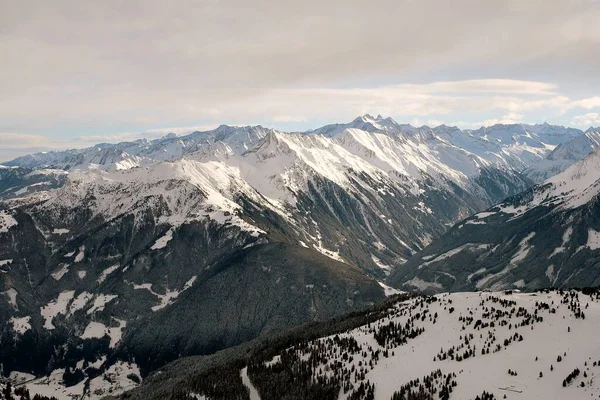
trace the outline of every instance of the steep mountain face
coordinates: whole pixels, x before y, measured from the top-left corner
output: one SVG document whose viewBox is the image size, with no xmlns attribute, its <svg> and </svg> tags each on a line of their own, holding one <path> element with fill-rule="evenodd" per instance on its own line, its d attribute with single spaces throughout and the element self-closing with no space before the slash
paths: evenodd
<svg viewBox="0 0 600 400">
<path fill-rule="evenodd" d="M 382 290 L 356 268 L 334 261 L 312 250 L 281 243 L 270 243 L 251 247 L 210 267 L 210 276 L 194 283 L 167 312 L 153 313 L 147 317 L 135 320 L 123 341 L 123 353 L 134 357 L 148 372 L 181 356 L 181 348 L 185 354 L 210 354 L 217 350 L 243 343 L 267 333 L 274 332 L 309 321 L 322 321 L 344 313 L 351 309 L 362 309 L 381 300 Z M 178 350 L 164 344 L 177 343 Z"/>
<path fill-rule="evenodd" d="M 22 157 L 6 164 L 41 168 L 52 167 L 67 170 L 83 186 L 94 179 L 80 177 L 87 175 L 117 174 L 113 177 L 105 175 L 105 181 L 122 179 L 117 172 L 142 167 L 154 170 L 154 166 L 166 160 L 176 164 L 184 160 L 201 168 L 205 177 L 216 173 L 221 181 L 203 179 L 200 185 L 208 184 L 216 192 L 236 190 L 243 186 L 256 202 L 293 222 L 295 243 L 312 247 L 330 256 L 352 262 L 377 277 L 383 277 L 394 267 L 444 232 L 453 223 L 531 186 L 530 181 L 503 162 L 490 162 L 439 137 L 429 127 L 415 128 L 387 119 L 362 116 L 350 123 L 326 127 L 311 133 L 301 134 L 282 133 L 260 127 L 221 127 L 209 132 L 198 132 L 179 138 L 172 135 L 152 142 L 142 141 L 113 145 L 101 144 L 88 149 L 49 153 Z M 109 190 L 125 190 L 133 199 L 134 188 L 114 187 Z M 19 198 L 14 205 L 28 201 Z M 142 172 L 137 179 L 146 180 Z"/>
<path fill-rule="evenodd" d="M 401 136 L 423 140 L 435 139 L 457 147 L 488 162 L 495 167 L 501 167 L 521 171 L 534 162 L 544 159 L 556 146 L 579 137 L 585 134 L 581 130 L 552 125 L 546 123 L 533 125 L 521 124 L 499 124 L 474 130 L 462 130 L 444 125 L 433 128 L 426 126 L 416 127 L 406 124 L 399 124 L 391 118 L 373 117 L 367 114 L 347 124 L 337 124 L 329 125 L 309 132 L 329 136 L 334 136 L 348 129 L 355 129 Z"/>
<path fill-rule="evenodd" d="M 584 400 L 599 394 L 600 352 L 595 344 L 600 322 L 600 303 L 597 288 L 579 291 L 544 290 L 536 293 L 500 292 L 466 292 L 407 298 L 403 294 L 376 309 L 290 332 L 209 357 L 185 358 L 169 365 L 147 379 L 142 386 L 118 398 L 125 399 L 224 399 L 277 400 L 321 399 L 326 400 L 368 398 L 377 400 L 414 399 L 497 399 L 521 397 L 531 399 L 564 398 Z"/>
<path fill-rule="evenodd" d="M 597 147 L 600 145 L 600 129 L 590 128 L 585 134 L 557 146 L 553 151 L 549 153 L 545 159 L 534 163 L 523 172 L 529 178 L 538 183 L 562 172 L 574 163 L 583 159 L 593 151 Z"/>
<path fill-rule="evenodd" d="M 577 287 L 600 284 L 600 205 L 598 195 L 600 191 L 600 149 L 596 149 L 583 160 L 573 165 L 563 172 L 519 195 L 457 224 L 446 234 L 409 260 L 390 277 L 390 282 L 397 287 L 412 288 L 429 291 L 518 288 L 533 289 L 550 286 L 561 287 Z"/>
<path fill-rule="evenodd" d="M 78 395 L 89 393 L 94 399 L 132 383 L 125 378 L 132 373 L 137 377 L 166 362 L 186 354 L 210 353 L 271 331 L 364 308 L 384 298 L 383 287 L 356 267 L 332 260 L 315 250 L 288 243 L 271 243 L 292 231 L 288 221 L 279 214 L 259 207 L 257 192 L 245 186 L 231 187 L 235 180 L 223 180 L 218 169 L 206 170 L 189 160 L 109 173 L 70 174 L 67 184 L 50 193 L 47 200 L 0 211 L 0 249 L 1 287 L 0 318 L 3 322 L 0 355 L 5 373 L 17 371 L 49 376 L 52 382 L 71 388 L 60 393 Z M 99 387 L 93 394 L 89 388 L 100 373 L 114 374 L 118 386 Z M 224 195 L 214 190 L 221 182 Z"/>
</svg>

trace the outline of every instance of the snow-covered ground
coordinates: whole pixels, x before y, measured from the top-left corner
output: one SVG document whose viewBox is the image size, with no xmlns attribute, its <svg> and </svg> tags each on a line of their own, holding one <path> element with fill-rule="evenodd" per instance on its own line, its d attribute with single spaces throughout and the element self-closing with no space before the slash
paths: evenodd
<svg viewBox="0 0 600 400">
<path fill-rule="evenodd" d="M 175 289 L 171 290 L 167 288 L 164 294 L 156 293 L 152 288 L 153 284 L 149 283 L 145 283 L 141 284 L 130 283 L 134 290 L 147 290 L 159 299 L 159 304 L 151 307 L 152 311 L 156 311 L 160 310 L 173 303 L 181 293 L 188 289 L 192 287 L 192 286 L 196 280 L 197 276 L 192 276 L 184 285 L 181 291 Z"/>
<path fill-rule="evenodd" d="M 140 380 L 140 371 L 136 364 L 122 361 L 118 361 L 109 367 L 101 375 L 91 379 L 85 379 L 73 386 L 67 387 L 63 383 L 62 379 L 65 369 L 56 369 L 49 376 L 36 379 L 34 376 L 18 372 L 12 372 L 9 379 L 15 383 L 25 382 L 24 385 L 29 391 L 32 397 L 37 394 L 49 397 L 54 397 L 60 400 L 97 400 L 109 395 L 117 395 L 138 385 L 135 380 Z M 133 375 L 138 377 L 134 380 L 131 379 Z M 89 386 L 86 391 L 86 384 Z M 101 364 L 103 361 L 99 360 Z M 99 367 L 100 365 L 93 366 Z"/>
<path fill-rule="evenodd" d="M 0 210 L 0 232 L 6 232 L 12 227 L 17 225 L 18 223 L 17 222 L 11 214 L 7 211 L 2 210 L 1 212 Z"/>
<path fill-rule="evenodd" d="M 387 400 L 404 385 L 412 380 L 424 378 L 439 369 L 443 375 L 455 376 L 457 386 L 452 389 L 450 399 L 474 399 L 484 391 L 495 394 L 495 398 L 522 399 L 581 399 L 598 398 L 600 394 L 600 348 L 597 343 L 600 329 L 600 296 L 571 291 L 561 292 L 551 291 L 535 293 L 503 292 L 479 292 L 443 294 L 428 298 L 418 298 L 396 304 L 383 319 L 339 335 L 319 339 L 290 352 L 296 354 L 297 363 L 305 362 L 325 348 L 327 353 L 326 361 L 313 366 L 315 375 L 330 376 L 347 372 L 350 386 L 356 388 L 362 382 L 369 382 L 375 385 L 375 399 Z M 391 323 L 406 329 L 401 332 L 390 333 Z M 576 368 L 581 372 L 571 381 L 563 382 Z M 340 391 L 339 399 L 345 399 L 351 393 Z M 266 365 L 281 362 L 281 358 L 277 357 Z M 343 346 L 337 345 L 346 338 L 350 340 Z M 355 339 L 357 347 L 348 346 Z M 361 372 L 365 373 L 364 380 L 359 377 Z"/>
</svg>

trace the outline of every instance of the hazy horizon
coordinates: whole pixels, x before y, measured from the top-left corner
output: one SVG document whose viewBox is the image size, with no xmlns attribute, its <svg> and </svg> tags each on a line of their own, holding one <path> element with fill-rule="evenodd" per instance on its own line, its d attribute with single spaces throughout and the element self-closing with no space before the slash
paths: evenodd
<svg viewBox="0 0 600 400">
<path fill-rule="evenodd" d="M 442 3 L 433 0 L 399 2 L 390 0 L 317 2 L 313 0 L 278 3 L 204 0 L 148 1 L 143 3 L 58 1 L 50 3 L 34 1 L 12 3 L 4 1 L 0 23 L 0 49 L 3 55 L 0 110 L 0 160 L 38 151 L 88 146 L 97 142 L 159 137 L 161 132 L 206 129 L 224 123 L 232 125 L 261 125 L 285 131 L 303 131 L 330 123 L 343 122 L 365 113 L 385 115 L 414 126 L 443 124 L 468 129 L 499 123 L 547 123 L 583 129 L 600 125 L 599 67 L 600 4 L 597 0 L 529 1 L 506 0 L 484 4 L 470 0 Z"/>
</svg>

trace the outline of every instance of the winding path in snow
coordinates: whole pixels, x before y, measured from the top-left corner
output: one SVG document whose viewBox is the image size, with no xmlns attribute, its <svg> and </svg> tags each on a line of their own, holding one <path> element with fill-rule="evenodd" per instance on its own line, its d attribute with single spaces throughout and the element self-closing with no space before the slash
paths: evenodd
<svg viewBox="0 0 600 400">
<path fill-rule="evenodd" d="M 241 370 L 240 374 L 243 384 L 249 389 L 250 393 L 250 400 L 261 400 L 259 393 L 250 380 L 247 373 L 247 367 L 245 367 Z"/>
</svg>

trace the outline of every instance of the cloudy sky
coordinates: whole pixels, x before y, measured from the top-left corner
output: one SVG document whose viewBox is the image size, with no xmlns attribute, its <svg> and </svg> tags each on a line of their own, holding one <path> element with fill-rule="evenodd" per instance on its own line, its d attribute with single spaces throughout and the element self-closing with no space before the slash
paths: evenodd
<svg viewBox="0 0 600 400">
<path fill-rule="evenodd" d="M 278 1 L 256 0 L 157 0 L 133 1 L 43 0 L 0 1 L 0 161 L 37 150 L 84 146 L 100 141 L 114 141 L 161 136 L 170 130 L 179 133 L 226 124 L 260 124 L 285 130 L 304 130 L 332 122 L 343 122 L 365 113 L 380 114 L 417 125 L 445 123 L 470 128 L 502 122 L 549 122 L 583 129 L 600 124 L 600 0 L 327 0 Z"/>
</svg>

